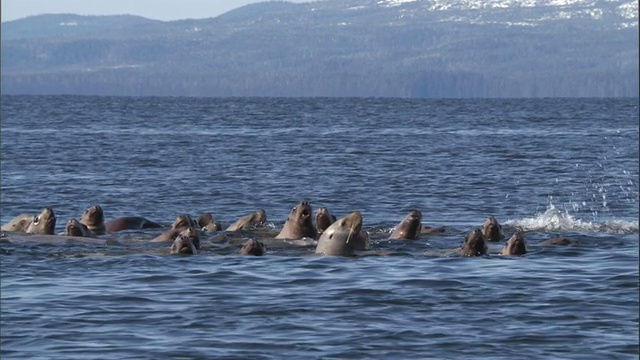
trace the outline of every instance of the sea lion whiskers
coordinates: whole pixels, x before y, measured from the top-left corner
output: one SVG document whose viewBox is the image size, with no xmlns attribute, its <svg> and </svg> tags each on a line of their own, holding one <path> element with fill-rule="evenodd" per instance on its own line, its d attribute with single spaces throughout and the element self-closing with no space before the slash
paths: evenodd
<svg viewBox="0 0 640 360">
<path fill-rule="evenodd" d="M 355 238 L 354 235 L 358 235 L 359 234 L 359 230 L 356 234 L 357 225 L 353 222 L 352 222 L 349 227 L 349 230 L 347 238 L 345 242 L 347 244 L 353 239 Z M 343 219 L 342 224 L 343 226 L 345 221 Z"/>
</svg>

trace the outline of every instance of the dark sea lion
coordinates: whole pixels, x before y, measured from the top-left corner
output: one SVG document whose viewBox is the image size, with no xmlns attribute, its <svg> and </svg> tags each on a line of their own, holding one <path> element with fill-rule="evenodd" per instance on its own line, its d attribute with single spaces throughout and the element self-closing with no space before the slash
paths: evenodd
<svg viewBox="0 0 640 360">
<path fill-rule="evenodd" d="M 242 230 L 264 224 L 267 218 L 265 210 L 259 208 L 258 210 L 250 214 L 245 215 L 239 219 L 234 223 L 227 228 L 226 231 L 235 231 Z"/>
<path fill-rule="evenodd" d="M 318 235 L 321 235 L 331 224 L 337 220 L 335 216 L 330 212 L 328 208 L 324 207 L 320 207 L 316 213 L 315 220 L 316 228 Z"/>
<path fill-rule="evenodd" d="M 85 210 L 79 222 L 85 225 L 96 235 L 104 235 L 106 231 L 104 216 L 103 210 L 100 205 L 93 205 Z"/>
<path fill-rule="evenodd" d="M 84 224 L 80 223 L 77 219 L 73 218 L 67 222 L 65 230 L 65 236 L 91 237 L 95 237 L 94 233 Z"/>
<path fill-rule="evenodd" d="M 222 230 L 220 223 L 216 221 L 212 214 L 210 212 L 206 212 L 201 215 L 196 219 L 199 229 L 209 232 Z"/>
<path fill-rule="evenodd" d="M 55 232 L 56 218 L 54 213 L 51 208 L 44 208 L 40 214 L 34 217 L 27 227 L 25 231 L 28 234 L 48 234 L 53 235 Z"/>
<path fill-rule="evenodd" d="M 1 229 L 2 231 L 25 232 L 27 228 L 32 221 L 34 217 L 32 214 L 28 214 L 24 213 L 17 216 L 12 219 L 8 224 L 2 225 Z"/>
<path fill-rule="evenodd" d="M 242 255 L 246 255 L 261 256 L 265 254 L 266 252 L 266 248 L 263 243 L 254 239 L 249 239 L 243 246 L 240 251 L 241 256 Z"/>
<path fill-rule="evenodd" d="M 494 217 L 489 217 L 485 222 L 483 228 L 483 234 L 486 241 L 494 242 L 502 240 L 503 238 L 500 224 L 498 222 Z"/>
<path fill-rule="evenodd" d="M 500 253 L 502 255 L 522 255 L 526 254 L 526 243 L 524 237 L 521 232 L 518 231 L 511 236 L 507 241 Z"/>
<path fill-rule="evenodd" d="M 311 205 L 308 202 L 304 201 L 293 207 L 281 231 L 276 237 L 276 239 L 292 239 L 290 240 L 301 239 L 304 237 L 316 239 L 317 235 L 317 231 L 314 225 L 311 217 L 312 211 Z"/>
<path fill-rule="evenodd" d="M 360 212 L 356 211 L 339 219 L 332 224 L 323 232 L 318 241 L 315 252 L 317 254 L 333 256 L 352 256 L 358 245 L 359 238 L 362 230 L 362 217 Z"/>
<path fill-rule="evenodd" d="M 361 230 L 358 235 L 355 239 L 354 250 L 358 251 L 362 251 L 367 250 L 368 246 L 369 239 L 369 235 L 367 231 L 363 230 Z"/>
<path fill-rule="evenodd" d="M 198 250 L 200 250 L 200 241 L 199 237 L 198 232 L 194 227 L 190 227 L 186 229 L 181 231 L 176 237 L 171 247 L 170 252 L 172 254 L 197 254 Z"/>
<path fill-rule="evenodd" d="M 420 211 L 414 209 L 409 212 L 403 219 L 400 223 L 398 223 L 391 234 L 389 238 L 391 239 L 412 240 L 416 240 L 420 238 L 421 231 L 422 225 L 421 226 L 422 216 Z"/>
<path fill-rule="evenodd" d="M 481 230 L 475 229 L 465 236 L 464 242 L 461 247 L 461 255 L 466 256 L 479 256 L 486 255 L 487 251 L 487 247 L 485 241 L 484 236 Z"/>
<path fill-rule="evenodd" d="M 113 219 L 109 221 L 105 224 L 105 228 L 107 232 L 115 232 L 127 230 L 138 230 L 156 228 L 163 228 L 164 226 L 160 224 L 140 216 L 127 216 L 125 217 L 120 217 Z"/>
<path fill-rule="evenodd" d="M 564 238 L 553 238 L 551 239 L 545 240 L 541 242 L 540 241 L 540 245 L 559 245 L 561 246 L 576 245 L 579 243 L 575 240 Z"/>
</svg>

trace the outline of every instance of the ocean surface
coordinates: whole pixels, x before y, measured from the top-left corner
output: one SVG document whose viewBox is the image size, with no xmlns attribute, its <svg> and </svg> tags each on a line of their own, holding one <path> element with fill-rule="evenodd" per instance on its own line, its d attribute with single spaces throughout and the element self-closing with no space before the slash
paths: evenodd
<svg viewBox="0 0 640 360">
<path fill-rule="evenodd" d="M 268 231 L 202 234 L 202 252 L 192 256 L 169 255 L 169 243 L 147 243 L 164 229 L 133 230 L 103 235 L 116 245 L 18 241 L 9 233 L 0 238 L 1 359 L 633 359 L 639 356 L 639 231 L 639 140 L 638 99 L 491 99 L 457 100 L 337 98 L 157 98 L 49 96 L 1 96 L 0 217 L 3 224 L 22 213 L 36 214 L 50 206 L 57 216 L 56 233 L 63 234 L 67 220 L 80 217 L 88 206 L 101 204 L 107 219 L 136 214 L 169 226 L 178 215 L 210 212 L 225 225 L 259 208 L 266 209 Z M 314 239 L 291 241 L 273 240 L 294 205 L 307 200 L 315 210 L 324 205 L 339 217 L 360 210 L 371 239 L 368 250 L 349 258 L 316 256 Z M 516 230 L 523 230 L 529 253 L 516 257 L 498 255 L 504 242 L 490 244 L 487 257 L 461 257 L 456 252 L 469 230 L 480 228 L 489 216 L 496 216 L 507 238 Z M 414 241 L 387 240 L 394 226 L 414 207 L 422 211 L 424 226 L 444 226 L 445 233 L 425 235 Z M 266 243 L 268 253 L 261 257 L 239 256 L 238 250 L 249 237 Z M 561 236 L 576 242 L 569 246 L 546 246 L 540 242 Z"/>
</svg>

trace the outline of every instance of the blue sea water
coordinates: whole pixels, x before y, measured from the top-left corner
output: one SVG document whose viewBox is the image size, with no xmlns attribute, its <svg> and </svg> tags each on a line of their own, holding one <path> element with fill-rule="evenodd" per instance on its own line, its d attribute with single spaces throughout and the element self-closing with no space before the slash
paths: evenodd
<svg viewBox="0 0 640 360">
<path fill-rule="evenodd" d="M 639 357 L 638 187 L 639 143 L 638 99 L 484 99 L 462 100 L 336 98 L 160 98 L 49 96 L 1 96 L 0 215 L 3 224 L 22 213 L 38 214 L 44 206 L 55 209 L 60 234 L 69 218 L 79 218 L 87 207 L 100 203 L 107 219 L 137 214 L 169 226 L 179 213 L 198 215 L 208 210 L 226 225 L 261 207 L 267 211 L 268 225 L 276 233 L 295 204 L 306 199 L 316 209 L 323 205 L 339 216 L 360 210 L 371 238 L 370 249 L 353 258 L 315 256 L 313 240 L 277 242 L 266 233 L 243 232 L 240 238 L 221 238 L 219 233 L 202 235 L 203 251 L 195 256 L 168 256 L 168 244 L 149 244 L 163 229 L 130 231 L 102 236 L 120 241 L 120 246 L 15 241 L 9 234 L 0 240 L 1 354 L 2 359 L 159 359 L 168 358 L 270 359 L 293 358 L 316 359 L 464 359 L 630 359 Z M 521 257 L 499 256 L 502 243 L 489 245 L 489 256 L 468 259 L 454 254 L 467 232 L 482 225 L 489 215 L 498 218 L 507 237 L 517 229 L 524 231 L 529 253 Z M 416 241 L 389 241 L 389 232 L 412 207 L 422 210 L 424 226 L 445 226 L 445 233 L 427 235 Z M 242 242 L 254 236 L 270 248 L 265 257 L 244 257 L 237 254 Z M 577 241 L 573 246 L 543 246 L 542 240 L 561 236 Z"/>
</svg>

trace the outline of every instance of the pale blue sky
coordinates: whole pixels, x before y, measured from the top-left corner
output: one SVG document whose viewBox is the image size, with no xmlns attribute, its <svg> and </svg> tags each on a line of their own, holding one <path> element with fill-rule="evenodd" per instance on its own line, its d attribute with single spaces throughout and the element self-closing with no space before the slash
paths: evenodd
<svg viewBox="0 0 640 360">
<path fill-rule="evenodd" d="M 214 17 L 233 9 L 251 3 L 262 2 L 259 0 L 1 0 L 1 18 L 3 22 L 40 14 L 55 13 L 72 13 L 82 15 L 103 15 L 126 14 L 138 15 L 157 20 L 169 20 L 205 18 Z M 307 2 L 311 0 L 287 0 L 294 3 Z"/>
</svg>

